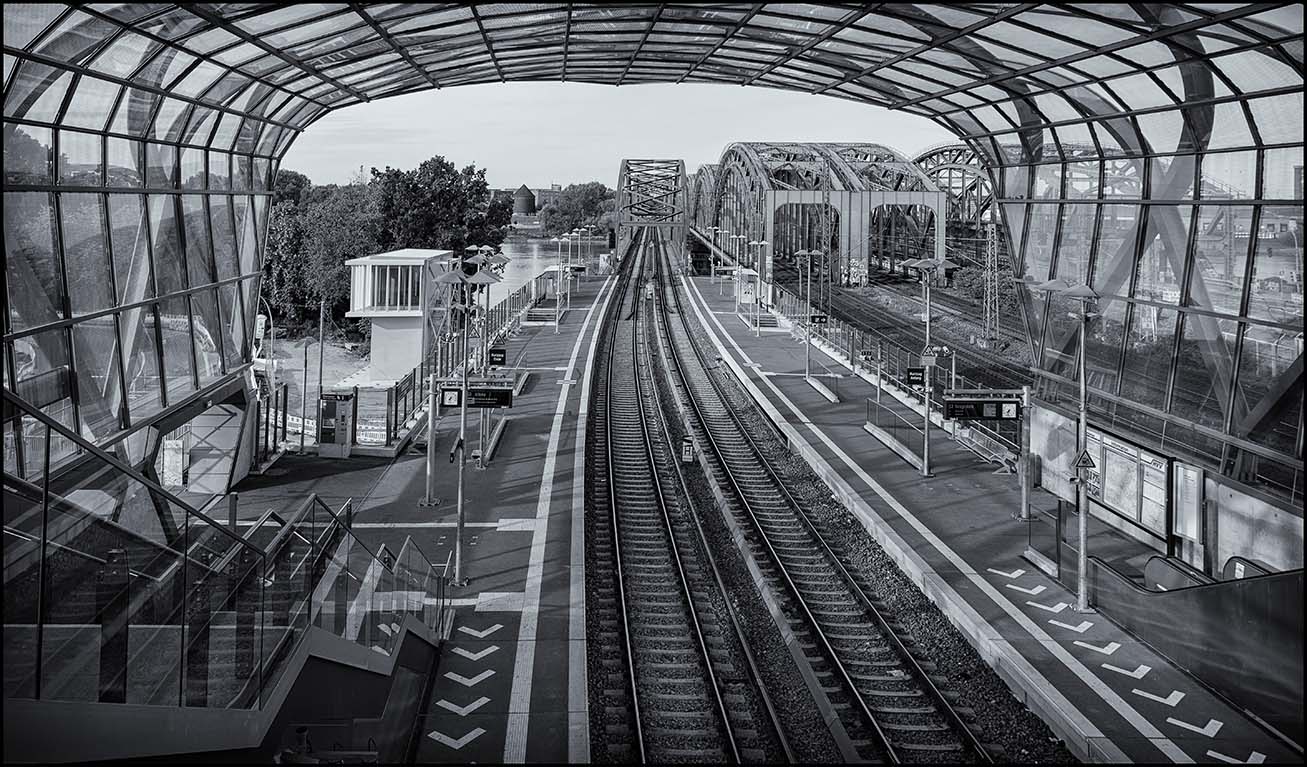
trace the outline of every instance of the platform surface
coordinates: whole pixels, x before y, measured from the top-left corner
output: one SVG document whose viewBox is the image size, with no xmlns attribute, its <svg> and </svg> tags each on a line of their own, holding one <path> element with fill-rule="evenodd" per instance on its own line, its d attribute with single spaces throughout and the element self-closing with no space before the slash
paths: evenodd
<svg viewBox="0 0 1307 767">
<path fill-rule="evenodd" d="M 863 429 L 867 397 L 875 397 L 875 387 L 832 355 L 812 349 L 812 372 L 833 376 L 823 380 L 841 401 L 832 403 L 804 380 L 805 350 L 801 334 L 763 328 L 758 335 L 737 314 L 730 284 L 699 277 L 682 279 L 696 315 L 709 329 L 719 352 L 775 421 L 784 421 L 786 434 L 878 541 L 1026 701 L 1082 759 L 1097 761 L 1164 762 L 1302 762 L 1302 758 L 1248 717 L 1099 613 L 1074 613 L 1075 595 L 1024 560 L 1028 523 L 1012 518 L 1021 501 L 1016 475 L 994 474 L 994 468 L 935 428 L 931 445 L 933 478 L 928 479 Z"/>
<path fill-rule="evenodd" d="M 443 650 L 429 707 L 421 719 L 419 762 L 585 762 L 590 757 L 585 672 L 583 507 L 584 403 L 588 398 L 588 366 L 603 303 L 611 294 L 616 278 L 594 276 L 573 286 L 572 307 L 556 333 L 553 326 L 524 328 L 506 342 L 510 366 L 531 371 L 531 379 L 510 410 L 495 411 L 510 418 L 490 465 L 479 469 L 471 456 L 478 443 L 480 413 L 469 410 L 466 442 L 469 456 L 465 471 L 465 572 L 471 582 L 450 592 L 457 611 L 451 638 Z M 436 422 L 436 507 L 424 506 L 426 457 L 412 449 L 392 460 L 366 457 L 336 460 L 286 454 L 266 475 L 249 477 L 238 485 L 240 520 L 256 520 L 267 508 L 289 509 L 313 491 L 336 509 L 348 498 L 354 498 L 354 528 L 361 541 L 376 550 L 383 544 L 397 552 L 409 535 L 438 568 L 452 562 L 456 514 L 457 465 L 448 458 L 459 428 L 458 410 L 446 410 Z"/>
</svg>

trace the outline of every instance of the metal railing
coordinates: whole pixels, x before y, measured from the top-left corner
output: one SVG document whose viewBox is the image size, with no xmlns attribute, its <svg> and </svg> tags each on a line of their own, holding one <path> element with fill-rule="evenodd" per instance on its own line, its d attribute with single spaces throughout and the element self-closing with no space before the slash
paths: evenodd
<svg viewBox="0 0 1307 767">
<path fill-rule="evenodd" d="M 351 501 L 335 512 L 314 495 L 304 501 L 286 518 L 267 513 L 238 534 L 5 389 L 5 428 L 22 421 L 43 427 L 47 447 L 55 434 L 77 444 L 78 458 L 53 467 L 46 449 L 44 462 L 25 479 L 4 471 L 5 544 L 4 689 L 6 698 L 220 708 L 258 708 L 266 702 L 296 644 L 311 624 L 331 631 L 338 627 L 323 617 L 342 613 L 348 618 L 336 635 L 387 653 L 392 649 L 397 626 L 409 614 L 435 630 L 445 610 L 445 580 L 410 539 L 397 557 L 368 549 L 350 531 Z"/>
</svg>

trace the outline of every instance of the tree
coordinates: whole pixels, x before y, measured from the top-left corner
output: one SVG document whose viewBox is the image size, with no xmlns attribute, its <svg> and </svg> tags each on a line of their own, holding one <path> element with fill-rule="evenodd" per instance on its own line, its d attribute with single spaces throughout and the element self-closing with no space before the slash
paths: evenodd
<svg viewBox="0 0 1307 767">
<path fill-rule="evenodd" d="M 313 186 L 312 182 L 307 176 L 292 170 L 283 169 L 278 172 L 274 185 L 273 203 L 274 207 L 281 202 L 289 202 L 296 206 L 303 203 L 308 192 Z"/>
<path fill-rule="evenodd" d="M 306 255 L 304 243 L 304 231 L 301 212 L 294 202 L 285 200 L 274 205 L 269 223 L 264 263 L 263 295 L 275 312 L 284 317 L 286 323 L 302 320 L 304 307 L 311 302 L 306 291 L 305 276 Z"/>
<path fill-rule="evenodd" d="M 598 223 L 605 212 L 612 210 L 611 206 L 605 209 L 605 203 L 611 203 L 614 199 L 614 192 L 602 183 L 595 181 L 582 184 L 573 184 L 564 189 L 554 203 L 541 210 L 541 219 L 545 235 L 555 236 L 581 226 Z"/>
<path fill-rule="evenodd" d="M 381 249 L 426 248 L 460 250 L 469 243 L 499 245 L 512 210 L 503 203 L 492 205 L 484 170 L 471 165 L 459 170 L 445 158 L 437 156 L 424 161 L 416 170 L 406 171 L 388 167 L 384 170 L 372 169 L 369 193 L 377 227 L 376 240 Z"/>
<path fill-rule="evenodd" d="M 334 192 L 307 205 L 302 214 L 306 272 L 302 281 L 311 302 L 324 298 L 334 317 L 342 317 L 347 310 L 350 280 L 345 260 L 373 254 L 381 250 L 374 236 L 377 226 L 370 207 L 367 187 L 352 185 L 337 188 Z"/>
</svg>

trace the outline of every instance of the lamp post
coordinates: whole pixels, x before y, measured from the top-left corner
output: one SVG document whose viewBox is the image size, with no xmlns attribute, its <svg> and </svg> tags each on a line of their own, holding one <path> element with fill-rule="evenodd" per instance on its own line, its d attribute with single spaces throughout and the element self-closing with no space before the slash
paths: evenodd
<svg viewBox="0 0 1307 767">
<path fill-rule="evenodd" d="M 735 310 L 738 315 L 739 310 L 740 288 L 741 267 L 743 259 L 741 255 L 741 251 L 743 247 L 743 242 L 749 238 L 742 234 L 731 235 L 732 245 L 732 257 L 735 262 Z"/>
<path fill-rule="evenodd" d="M 760 336 L 760 321 L 761 287 L 760 281 L 761 275 L 761 260 L 763 251 L 762 249 L 770 243 L 764 239 L 749 242 L 749 245 L 757 248 L 757 252 L 752 259 L 752 267 L 754 271 L 755 281 L 755 293 L 754 298 L 755 308 L 755 336 Z"/>
<path fill-rule="evenodd" d="M 436 471 L 435 466 L 435 417 L 437 401 L 437 379 L 438 371 L 432 370 L 429 382 L 428 425 L 425 488 L 425 495 L 419 502 L 419 506 L 426 507 L 436 506 L 439 502 L 434 493 L 434 488 Z M 456 311 L 466 312 L 466 304 L 456 302 L 457 287 L 466 283 L 467 277 L 463 273 L 460 265 L 452 264 L 450 270 L 442 273 L 434 279 L 435 283 L 450 286 L 450 297 L 446 312 L 449 319 L 447 325 L 453 329 L 452 313 Z M 461 492 L 461 471 L 458 515 L 462 515 Z"/>
<path fill-rule="evenodd" d="M 931 347 L 932 311 L 931 281 L 936 272 L 945 272 L 950 268 L 957 268 L 959 265 L 946 259 L 912 259 L 901 263 L 906 267 L 917 269 L 923 292 L 925 336 L 925 347 Z M 930 471 L 930 400 L 933 383 L 933 365 L 924 365 L 923 427 L 922 477 L 932 477 Z"/>
<path fill-rule="evenodd" d="M 1077 301 L 1079 305 L 1079 312 L 1068 315 L 1079 320 L 1077 449 L 1077 464 L 1081 463 L 1081 457 L 1087 456 L 1087 338 L 1089 322 L 1099 314 L 1090 311 L 1089 303 L 1099 298 L 1098 294 L 1085 283 L 1073 285 L 1062 279 L 1053 279 L 1033 287 L 1038 290 Z M 1076 612 L 1090 612 L 1088 596 L 1088 524 L 1089 508 L 1087 472 L 1090 467 L 1077 466 L 1074 480 L 1077 486 L 1076 502 L 1078 519 L 1077 597 Z"/>
<path fill-rule="evenodd" d="M 823 253 L 817 250 L 802 250 L 794 253 L 795 257 L 802 257 L 805 263 L 807 277 L 805 281 L 804 300 L 806 314 L 804 318 L 805 334 L 805 381 L 810 383 L 811 357 L 811 281 L 812 277 L 811 270 L 811 262 L 813 257 L 821 257 Z"/>
<path fill-rule="evenodd" d="M 556 273 L 561 278 L 562 266 L 562 243 L 568 241 L 567 235 L 551 238 L 551 242 L 557 243 L 558 247 L 558 251 L 556 269 Z M 559 293 L 559 281 L 556 279 L 555 290 L 555 335 L 560 332 L 559 326 L 560 320 L 560 307 L 561 299 Z"/>
</svg>

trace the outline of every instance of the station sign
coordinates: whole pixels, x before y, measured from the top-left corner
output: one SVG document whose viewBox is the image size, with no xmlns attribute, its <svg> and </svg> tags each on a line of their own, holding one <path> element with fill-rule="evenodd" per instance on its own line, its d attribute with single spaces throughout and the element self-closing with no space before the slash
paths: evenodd
<svg viewBox="0 0 1307 767">
<path fill-rule="evenodd" d="M 1020 400 L 1007 401 L 976 399 L 946 399 L 945 404 L 945 419 L 966 421 L 977 420 L 1019 420 L 1021 416 Z"/>
<path fill-rule="evenodd" d="M 354 398 L 352 393 L 324 393 L 320 396 L 323 401 L 345 402 L 351 401 Z"/>
<path fill-rule="evenodd" d="M 916 388 L 924 388 L 926 384 L 926 367 L 910 367 L 906 369 L 906 379 L 908 386 Z"/>
<path fill-rule="evenodd" d="M 502 367 L 506 365 L 507 355 L 507 351 L 505 347 L 494 347 L 489 349 L 488 356 L 488 364 L 493 367 Z"/>
<path fill-rule="evenodd" d="M 829 319 L 828 315 L 820 314 L 814 314 L 816 315 L 811 315 L 809 320 L 811 324 L 822 325 L 828 324 Z"/>
<path fill-rule="evenodd" d="M 506 386 L 500 385 L 480 385 L 468 388 L 468 406 L 476 408 L 501 408 L 512 407 L 513 401 L 513 389 L 511 385 Z"/>
</svg>

